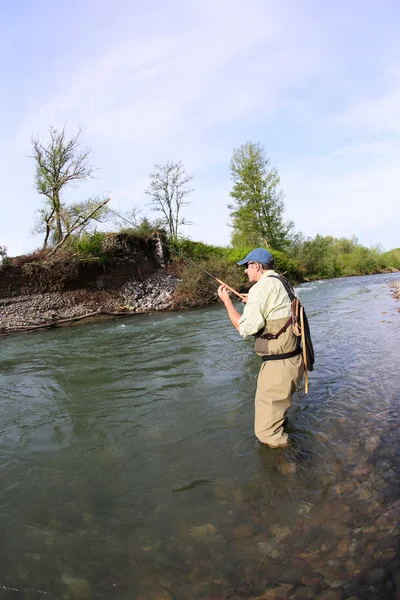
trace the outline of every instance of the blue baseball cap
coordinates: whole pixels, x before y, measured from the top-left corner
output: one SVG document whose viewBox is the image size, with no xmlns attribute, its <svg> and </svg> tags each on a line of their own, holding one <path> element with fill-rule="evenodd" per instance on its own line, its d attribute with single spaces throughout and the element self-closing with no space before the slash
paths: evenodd
<svg viewBox="0 0 400 600">
<path fill-rule="evenodd" d="M 239 265 L 244 265 L 252 261 L 259 263 L 265 264 L 269 264 L 273 262 L 273 257 L 271 253 L 267 250 L 263 248 L 258 248 L 253 250 L 242 260 L 237 263 Z"/>
</svg>

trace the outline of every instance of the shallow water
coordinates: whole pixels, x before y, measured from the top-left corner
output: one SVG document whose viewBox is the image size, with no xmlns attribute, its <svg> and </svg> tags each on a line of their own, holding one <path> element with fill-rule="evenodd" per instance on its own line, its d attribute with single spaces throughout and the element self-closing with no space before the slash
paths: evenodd
<svg viewBox="0 0 400 600">
<path fill-rule="evenodd" d="M 398 454 L 400 417 L 398 388 L 400 316 L 386 284 L 396 275 L 380 275 L 310 283 L 298 288 L 310 321 L 316 353 L 316 370 L 310 374 L 310 392 L 304 399 L 296 395 L 287 422 L 292 444 L 287 451 L 262 448 L 253 437 L 253 401 L 259 362 L 250 342 L 241 341 L 220 306 L 188 312 L 137 316 L 129 319 L 2 338 L 0 350 L 0 467 L 1 503 L 0 598 L 105 598 L 115 600 L 171 600 L 239 598 L 395 598 L 400 588 L 398 543 L 400 462 Z"/>
</svg>

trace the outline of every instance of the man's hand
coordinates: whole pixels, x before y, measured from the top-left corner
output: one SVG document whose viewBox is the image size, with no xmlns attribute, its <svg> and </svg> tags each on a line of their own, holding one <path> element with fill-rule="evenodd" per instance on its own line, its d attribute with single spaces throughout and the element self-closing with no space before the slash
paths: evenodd
<svg viewBox="0 0 400 600">
<path fill-rule="evenodd" d="M 248 294 L 241 294 L 242 298 L 242 302 L 245 303 L 248 301 Z"/>
<path fill-rule="evenodd" d="M 235 328 L 239 331 L 239 323 L 240 315 L 234 306 L 230 297 L 230 293 L 228 288 L 224 285 L 220 285 L 218 289 L 218 295 L 224 304 L 227 311 L 230 319 Z"/>
<path fill-rule="evenodd" d="M 218 295 L 219 297 L 225 305 L 231 303 L 230 292 L 228 288 L 224 285 L 220 285 L 218 289 Z"/>
</svg>

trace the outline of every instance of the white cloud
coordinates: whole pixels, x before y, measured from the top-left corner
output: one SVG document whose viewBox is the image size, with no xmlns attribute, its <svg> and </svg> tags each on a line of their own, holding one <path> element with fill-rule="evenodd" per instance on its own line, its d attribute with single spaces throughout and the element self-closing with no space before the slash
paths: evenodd
<svg viewBox="0 0 400 600">
<path fill-rule="evenodd" d="M 67 123 L 69 132 L 83 126 L 83 142 L 92 147 L 92 162 L 103 168 L 98 174 L 99 178 L 78 189 L 79 196 L 110 192 L 114 206 L 123 211 L 133 205 L 145 206 L 144 192 L 153 164 L 170 159 L 183 159 L 188 171 L 196 173 L 195 189 L 187 217 L 197 224 L 186 230 L 193 238 L 215 243 L 228 243 L 229 161 L 233 147 L 248 140 L 252 131 L 265 146 L 282 175 L 282 184 L 286 194 L 287 214 L 305 234 L 357 235 L 365 243 L 384 242 L 390 230 L 390 244 L 396 245 L 392 216 L 397 207 L 399 184 L 397 169 L 400 154 L 400 74 L 395 64 L 382 75 L 387 91 L 373 94 L 374 86 L 358 98 L 343 91 L 348 108 L 335 115 L 335 107 L 326 105 L 328 92 L 350 76 L 339 69 L 347 65 L 346 47 L 339 55 L 336 34 L 322 28 L 312 8 L 292 2 L 282 7 L 271 1 L 251 0 L 245 3 L 234 0 L 183 2 L 175 0 L 160 8 L 156 18 L 151 12 L 138 14 L 140 26 L 135 27 L 135 9 L 128 8 L 133 27 L 129 35 L 115 35 L 93 56 L 56 56 L 62 74 L 51 78 L 42 64 L 37 71 L 37 86 L 47 91 L 45 104 L 38 106 L 27 92 L 27 109 L 11 140 L 3 138 L 0 147 L 3 190 L 0 243 L 8 243 L 11 254 L 26 251 L 38 244 L 28 236 L 33 214 L 40 201 L 32 189 L 33 166 L 27 159 L 31 134 L 44 134 L 50 125 L 59 127 Z M 270 136 L 274 115 L 279 116 L 285 148 L 281 164 L 276 162 Z M 297 153 L 292 150 L 291 123 L 300 130 Z M 325 149 L 323 135 L 329 142 L 329 150 Z M 309 148 L 314 135 L 315 148 Z"/>
</svg>

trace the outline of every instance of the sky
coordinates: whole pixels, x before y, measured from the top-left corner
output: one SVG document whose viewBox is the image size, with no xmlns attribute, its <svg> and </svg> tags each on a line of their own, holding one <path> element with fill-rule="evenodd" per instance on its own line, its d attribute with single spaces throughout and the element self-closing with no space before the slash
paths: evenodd
<svg viewBox="0 0 400 600">
<path fill-rule="evenodd" d="M 37 211 L 43 201 L 34 188 L 34 160 L 30 158 L 32 135 L 46 141 L 49 127 L 63 128 L 72 136 L 81 128 L 82 149 L 91 148 L 91 162 L 99 168 L 95 178 L 66 193 L 65 201 L 81 200 L 94 195 L 111 195 L 110 207 L 120 213 L 136 207 L 152 218 L 145 190 L 155 164 L 182 160 L 188 172 L 195 175 L 190 203 L 182 214 L 194 224 L 181 229 L 191 239 L 219 245 L 230 244 L 229 209 L 231 181 L 229 165 L 233 150 L 248 141 L 260 142 L 279 172 L 285 197 L 286 215 L 307 238 L 318 234 L 352 238 L 367 246 L 381 245 L 385 251 L 400 246 L 400 131 L 400 5 L 397 0 L 337 0 L 333 2 L 286 0 L 146 0 L 68 0 L 21 0 L 15 3 L 0 0 L 0 71 L 3 91 L 0 96 L 0 176 L 2 184 L 0 203 L 0 245 L 6 245 L 10 257 L 39 248 L 42 238 L 31 233 Z"/>
</svg>

